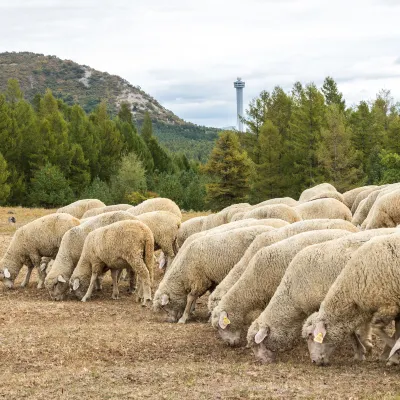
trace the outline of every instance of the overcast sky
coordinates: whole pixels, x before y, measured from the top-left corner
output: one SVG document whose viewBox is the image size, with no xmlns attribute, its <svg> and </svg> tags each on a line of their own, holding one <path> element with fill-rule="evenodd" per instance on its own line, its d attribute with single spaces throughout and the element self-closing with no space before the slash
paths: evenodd
<svg viewBox="0 0 400 400">
<path fill-rule="evenodd" d="M 116 74 L 139 86 L 183 119 L 202 125 L 222 127 L 236 124 L 236 104 L 233 82 L 240 75 L 246 83 L 245 105 L 262 90 L 272 90 L 277 84 L 289 91 L 295 81 L 322 83 L 327 74 L 335 78 L 349 105 L 364 99 L 373 99 L 380 88 L 390 89 L 394 98 L 400 101 L 400 0 L 156 0 L 0 0 L 0 51 L 30 51 L 72 60 L 112 74 Z"/>
</svg>

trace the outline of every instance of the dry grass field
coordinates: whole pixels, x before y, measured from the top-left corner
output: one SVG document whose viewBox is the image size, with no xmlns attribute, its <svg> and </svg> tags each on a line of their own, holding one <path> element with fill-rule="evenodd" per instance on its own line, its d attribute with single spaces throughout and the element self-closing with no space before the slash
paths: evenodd
<svg viewBox="0 0 400 400">
<path fill-rule="evenodd" d="M 9 291 L 0 284 L 0 306 L 2 310 L 0 318 L 0 398 L 11 399 L 192 399 L 400 399 L 400 367 L 388 368 L 378 360 L 380 343 L 366 362 L 359 364 L 352 361 L 352 353 L 348 345 L 336 353 L 332 367 L 319 368 L 311 364 L 304 343 L 293 351 L 280 357 L 278 362 L 272 365 L 259 365 L 254 359 L 250 351 L 244 347 L 233 349 L 221 343 L 216 333 L 207 322 L 206 299 L 202 299 L 194 321 L 185 325 L 165 323 L 163 314 L 157 314 L 135 303 L 132 297 L 123 294 L 118 302 L 111 299 L 111 280 L 106 278 L 103 293 L 97 294 L 86 304 L 73 299 L 60 303 L 51 301 L 46 290 L 38 291 L 35 287 L 37 275 L 33 275 L 29 288 Z M 7 221 L 9 208 L 0 208 L 0 255 L 3 255 L 15 229 Z M 13 208 L 18 226 L 52 211 Z"/>
</svg>

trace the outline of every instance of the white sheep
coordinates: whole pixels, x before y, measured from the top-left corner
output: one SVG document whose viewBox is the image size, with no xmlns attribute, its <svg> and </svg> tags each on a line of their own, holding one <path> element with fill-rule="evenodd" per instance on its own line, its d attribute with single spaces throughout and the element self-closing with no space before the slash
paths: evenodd
<svg viewBox="0 0 400 400">
<path fill-rule="evenodd" d="M 222 339 L 231 345 L 237 345 L 240 341 L 243 330 L 249 326 L 253 320 L 257 318 L 265 308 L 272 297 L 293 257 L 301 250 L 313 244 L 335 239 L 350 234 L 350 232 L 343 230 L 328 229 L 319 231 L 304 232 L 259 250 L 250 261 L 249 265 L 240 278 L 222 298 L 217 306 L 213 311 L 211 321 L 213 327 L 217 329 Z"/>
<path fill-rule="evenodd" d="M 69 288 L 69 280 L 78 262 L 81 255 L 85 240 L 88 234 L 96 229 L 112 224 L 119 221 L 128 220 L 136 220 L 137 218 L 128 212 L 124 211 L 115 211 L 101 214 L 88 219 L 80 225 L 73 228 L 66 232 L 62 239 L 58 253 L 53 264 L 49 265 L 47 275 L 45 281 L 45 285 L 53 299 L 58 300 L 63 300 Z M 46 267 L 42 259 L 41 269 Z"/>
<path fill-rule="evenodd" d="M 312 219 L 322 219 L 326 218 L 335 219 L 342 219 L 347 221 L 351 221 L 352 215 L 350 211 L 346 205 L 340 201 L 332 198 L 324 198 L 306 202 L 294 207 L 293 208 L 303 220 Z"/>
<path fill-rule="evenodd" d="M 0 262 L 0 279 L 8 288 L 12 288 L 15 280 L 24 264 L 29 268 L 21 287 L 25 287 L 29 282 L 31 273 L 34 267 L 37 267 L 39 271 L 39 277 L 38 288 L 42 288 L 45 276 L 40 272 L 41 257 L 46 257 L 55 258 L 60 246 L 63 235 L 70 229 L 80 224 L 79 220 L 69 214 L 63 213 L 55 213 L 39 218 L 23 226 L 16 231 L 10 244 L 5 254 Z"/>
<path fill-rule="evenodd" d="M 82 217 L 82 219 L 84 219 L 102 214 L 104 213 L 116 211 L 126 211 L 133 207 L 129 204 L 119 204 L 115 205 L 111 205 L 103 207 L 95 208 L 89 210 L 85 212 L 85 213 Z"/>
<path fill-rule="evenodd" d="M 105 207 L 105 204 L 101 201 L 97 199 L 82 199 L 84 200 L 79 200 L 57 210 L 57 213 L 66 213 L 71 215 L 79 219 L 85 214 L 85 212 L 91 209 L 96 208 Z"/>
<path fill-rule="evenodd" d="M 247 267 L 252 257 L 262 248 L 303 232 L 315 230 L 330 229 L 340 229 L 347 230 L 350 232 L 358 232 L 358 229 L 354 225 L 347 221 L 330 219 L 318 219 L 312 220 L 301 221 L 276 230 L 276 231 L 264 233 L 258 236 L 245 252 L 241 260 L 235 265 L 224 279 L 211 294 L 208 301 L 208 308 L 211 313 L 223 296 L 235 283 L 240 277 Z"/>
<path fill-rule="evenodd" d="M 291 207 L 284 204 L 277 204 L 275 205 L 267 205 L 256 208 L 244 213 L 242 216 L 241 213 L 236 214 L 232 220 L 232 221 L 239 220 L 238 216 L 241 215 L 241 219 L 245 219 L 252 218 L 262 219 L 275 218 L 284 220 L 290 223 L 298 222 L 302 219 L 297 212 L 295 207 Z"/>
<path fill-rule="evenodd" d="M 198 297 L 202 296 L 206 291 L 216 286 L 226 275 L 241 257 L 256 236 L 272 228 L 267 226 L 255 226 L 253 227 L 239 228 L 230 231 L 202 237 L 195 240 L 186 248 L 184 252 L 176 257 L 170 268 L 166 273 L 155 294 L 153 303 L 155 311 L 164 308 L 170 316 L 171 320 L 175 322 L 179 319 L 179 323 L 185 323 Z"/>
<path fill-rule="evenodd" d="M 344 198 L 342 194 L 338 192 L 325 192 L 317 195 L 308 200 L 308 202 L 310 202 L 316 200 L 323 199 L 332 198 L 341 202 L 344 204 L 345 204 Z"/>
<path fill-rule="evenodd" d="M 186 239 L 190 236 L 201 231 L 206 217 L 205 216 L 201 216 L 199 217 L 195 217 L 188 220 L 182 223 L 178 232 L 177 242 L 178 248 L 181 248 Z"/>
<path fill-rule="evenodd" d="M 355 214 L 361 202 L 367 198 L 370 194 L 374 192 L 378 192 L 384 188 L 380 186 L 372 186 L 360 192 L 356 197 L 351 208 L 351 211 L 353 215 Z"/>
<path fill-rule="evenodd" d="M 393 229 L 379 229 L 354 233 L 338 239 L 310 246 L 302 250 L 293 258 L 272 298 L 266 308 L 252 324 L 247 333 L 248 346 L 252 348 L 257 358 L 263 362 L 273 361 L 277 352 L 282 352 L 292 349 L 301 337 L 303 321 L 311 314 L 319 309 L 320 305 L 329 289 L 356 250 L 365 243 L 374 237 L 391 234 L 397 231 Z M 372 348 L 368 335 L 363 341 L 365 347 Z M 357 347 L 356 356 L 360 360 L 364 355 L 359 353 Z"/>
<path fill-rule="evenodd" d="M 351 211 L 352 210 L 352 206 L 358 194 L 367 189 L 373 186 L 374 187 L 378 187 L 375 185 L 370 185 L 368 186 L 358 187 L 345 192 L 344 194 L 343 192 L 344 202 L 348 207 Z"/>
<path fill-rule="evenodd" d="M 371 208 L 371 213 L 368 217 L 368 220 L 366 225 L 366 229 L 371 229 L 385 227 L 395 227 L 400 224 L 400 189 L 385 194 L 381 197 L 378 197 L 372 209 Z"/>
<path fill-rule="evenodd" d="M 172 213 L 176 215 L 182 220 L 182 215 L 180 210 L 177 204 L 173 201 L 167 198 L 152 198 L 147 200 L 146 200 L 138 205 L 127 210 L 129 212 L 136 216 L 141 214 L 150 212 L 155 211 L 167 211 Z"/>
<path fill-rule="evenodd" d="M 328 183 L 323 183 L 307 189 L 302 192 L 299 198 L 299 203 L 305 202 L 318 195 L 319 194 L 329 192 L 337 192 L 336 188 L 332 185 Z"/>
<path fill-rule="evenodd" d="M 383 328 L 398 316 L 400 312 L 400 233 L 393 234 L 374 238 L 361 246 L 353 255 L 331 287 L 325 297 L 318 312 L 313 314 L 308 318 L 303 327 L 303 337 L 307 339 L 311 360 L 318 365 L 328 364 L 331 353 L 345 338 L 350 336 L 355 343 L 359 340 L 354 333 L 358 327 L 370 322 L 379 329 L 380 336 L 388 346 L 393 347 L 394 340 L 384 333 Z"/>
<path fill-rule="evenodd" d="M 143 304 L 145 305 L 147 301 L 151 300 L 151 283 L 153 279 L 154 240 L 152 232 L 143 222 L 133 220 L 120 221 L 104 227 L 99 228 L 88 234 L 83 247 L 82 253 L 77 266 L 74 271 L 70 279 L 70 286 L 74 294 L 84 302 L 91 298 L 97 279 L 103 274 L 106 269 L 110 269 L 113 280 L 113 289 L 112 298 L 117 300 L 119 296 L 118 285 L 118 277 L 119 273 L 123 268 L 132 269 L 137 276 L 140 283 L 143 294 Z"/>
</svg>

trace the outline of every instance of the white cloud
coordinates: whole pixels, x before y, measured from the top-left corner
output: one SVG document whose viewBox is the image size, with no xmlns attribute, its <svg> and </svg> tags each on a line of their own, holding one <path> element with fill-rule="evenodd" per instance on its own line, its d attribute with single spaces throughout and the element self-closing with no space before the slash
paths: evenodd
<svg viewBox="0 0 400 400">
<path fill-rule="evenodd" d="M 271 90 L 278 84 L 289 91 L 294 81 L 321 83 L 326 75 L 336 78 L 349 104 L 375 97 L 376 92 L 383 87 L 391 89 L 394 97 L 400 100 L 400 57 L 398 44 L 400 40 L 399 7 L 397 0 L 338 0 L 334 2 L 326 0 L 249 0 L 245 2 L 237 0 L 132 0 L 68 0 L 14 0 L 0 3 L 0 51 L 29 51 L 55 55 L 124 77 L 135 85 L 139 85 L 181 117 L 197 123 L 224 126 L 236 124 L 234 80 L 240 75 L 246 82 L 245 103 L 264 89 Z"/>
</svg>

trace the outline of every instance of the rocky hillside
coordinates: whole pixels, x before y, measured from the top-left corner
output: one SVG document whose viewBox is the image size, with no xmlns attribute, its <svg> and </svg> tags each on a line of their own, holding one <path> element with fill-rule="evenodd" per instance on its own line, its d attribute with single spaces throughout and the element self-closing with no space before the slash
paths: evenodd
<svg viewBox="0 0 400 400">
<path fill-rule="evenodd" d="M 69 60 L 62 60 L 55 56 L 48 56 L 27 52 L 8 52 L 0 54 L 0 92 L 5 90 L 8 78 L 15 78 L 19 80 L 21 87 L 27 98 L 31 100 L 36 93 L 43 93 L 49 87 L 55 96 L 62 99 L 69 104 L 78 103 L 89 113 L 104 98 L 108 103 L 110 111 L 114 114 L 122 100 L 130 103 L 136 119 L 141 120 L 145 111 L 149 111 L 154 120 L 171 124 L 184 124 L 186 123 L 161 105 L 152 97 L 143 91 L 138 86 L 134 86 L 121 77 L 98 71 L 86 65 L 81 65 Z"/>
<path fill-rule="evenodd" d="M 6 89 L 8 79 L 13 78 L 17 79 L 26 98 L 31 101 L 37 93 L 43 94 L 47 88 L 51 89 L 54 95 L 70 105 L 78 102 L 86 112 L 90 112 L 103 100 L 107 101 L 108 107 L 112 114 L 116 113 L 122 100 L 131 103 L 133 115 L 140 127 L 145 111 L 149 112 L 154 123 L 154 132 L 161 142 L 172 151 L 183 151 L 189 158 L 201 161 L 205 161 L 210 153 L 219 130 L 195 125 L 184 121 L 161 105 L 158 101 L 146 93 L 138 86 L 134 86 L 121 77 L 98 71 L 86 65 L 81 65 L 69 60 L 62 60 L 58 57 L 26 52 L 6 52 L 0 54 L 0 93 Z"/>
</svg>

